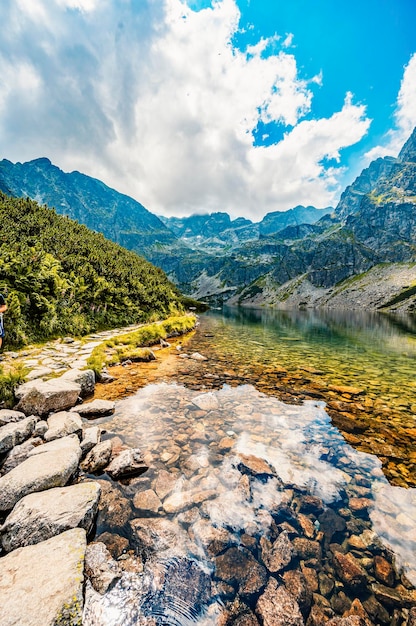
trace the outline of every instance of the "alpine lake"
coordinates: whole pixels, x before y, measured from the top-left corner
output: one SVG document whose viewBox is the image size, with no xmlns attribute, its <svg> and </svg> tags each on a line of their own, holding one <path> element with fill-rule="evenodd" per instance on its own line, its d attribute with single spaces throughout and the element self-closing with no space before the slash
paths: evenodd
<svg viewBox="0 0 416 626">
<path fill-rule="evenodd" d="M 201 315 L 195 333 L 170 341 L 171 345 L 156 352 L 156 361 L 110 368 L 115 382 L 97 386 L 95 397 L 116 399 L 115 415 L 97 420 L 107 437 L 119 437 L 119 443 L 142 449 L 148 470 L 140 476 L 116 483 L 105 474 L 99 477 L 102 493 L 94 540 L 103 541 L 122 568 L 122 577 L 103 595 L 88 591 L 83 626 L 215 626 L 317 626 L 325 624 L 345 626 L 416 625 L 416 318 L 346 311 L 283 311 L 226 309 Z"/>
</svg>

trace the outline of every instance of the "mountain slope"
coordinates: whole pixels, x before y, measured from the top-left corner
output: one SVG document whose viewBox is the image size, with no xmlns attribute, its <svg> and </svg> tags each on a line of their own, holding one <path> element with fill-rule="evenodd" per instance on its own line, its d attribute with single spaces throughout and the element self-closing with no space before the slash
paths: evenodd
<svg viewBox="0 0 416 626">
<path fill-rule="evenodd" d="M 102 328 L 109 328 L 163 317 L 176 310 L 183 310 L 182 299 L 176 288 L 169 282 L 163 272 L 143 259 L 72 220 L 58 215 L 54 211 L 31 200 L 11 198 L 0 192 L 0 291 L 7 294 L 8 311 L 6 315 L 7 339 L 9 345 L 23 343 L 69 333 L 78 335 Z"/>
</svg>

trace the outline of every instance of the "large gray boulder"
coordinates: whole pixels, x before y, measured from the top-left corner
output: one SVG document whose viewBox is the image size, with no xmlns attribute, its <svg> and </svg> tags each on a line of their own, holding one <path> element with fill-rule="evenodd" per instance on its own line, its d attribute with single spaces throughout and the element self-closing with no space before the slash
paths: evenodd
<svg viewBox="0 0 416 626">
<path fill-rule="evenodd" d="M 26 496 L 18 502 L 0 529 L 0 540 L 4 550 L 8 552 L 24 546 L 39 543 L 72 528 L 80 527 L 89 532 L 96 516 L 101 489 L 99 484 L 95 482 L 88 482 L 60 488 L 55 488 L 39 493 L 33 493 Z"/>
<path fill-rule="evenodd" d="M 95 375 L 93 370 L 89 369 L 82 370 L 77 368 L 69 370 L 62 375 L 61 379 L 74 382 L 81 386 L 81 390 L 80 395 L 82 398 L 90 396 L 94 393 L 95 385 Z"/>
<path fill-rule="evenodd" d="M 12 508 L 21 498 L 30 493 L 37 492 L 56 487 L 64 486 L 77 469 L 81 454 L 81 449 L 76 434 L 56 440 L 33 449 L 28 458 L 9 472 L 0 478 L 0 511 L 6 511 Z"/>
<path fill-rule="evenodd" d="M 21 444 L 14 447 L 7 455 L 0 470 L 0 475 L 3 475 L 9 472 L 22 462 L 27 459 L 29 455 L 35 447 L 42 445 L 43 441 L 40 437 L 34 436 L 29 439 Z M 36 433 L 36 427 L 35 429 L 35 435 Z"/>
<path fill-rule="evenodd" d="M 50 441 L 73 434 L 81 435 L 82 429 L 82 421 L 80 416 L 76 412 L 61 411 L 50 415 L 47 421 L 48 425 L 48 429 L 44 435 L 45 441 Z"/>
<path fill-rule="evenodd" d="M 19 411 L 12 410 L 6 409 L 0 409 L 0 427 L 12 422 L 17 422 L 25 418 L 25 414 Z"/>
<path fill-rule="evenodd" d="M 15 550 L 0 560 L 0 590 L 1 622 L 2 626 L 82 626 L 84 563 L 86 544 L 86 533 L 84 529 L 76 528 L 65 532 L 44 542 Z"/>
<path fill-rule="evenodd" d="M 69 409 L 75 405 L 81 392 L 81 386 L 77 383 L 59 378 L 43 381 L 31 381 L 18 387 L 15 394 L 19 401 L 16 410 L 21 411 L 27 415 L 37 415 L 44 416 L 50 413 Z"/>
<path fill-rule="evenodd" d="M 12 422 L 1 427 L 0 428 L 0 455 L 5 454 L 15 446 L 20 444 L 30 437 L 34 431 L 36 423 L 39 418 L 32 416 L 17 422 Z"/>
</svg>

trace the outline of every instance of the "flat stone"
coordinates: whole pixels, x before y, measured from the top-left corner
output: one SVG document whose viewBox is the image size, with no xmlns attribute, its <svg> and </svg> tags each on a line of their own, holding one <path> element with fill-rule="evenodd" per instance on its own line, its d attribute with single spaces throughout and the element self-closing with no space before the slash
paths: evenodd
<svg viewBox="0 0 416 626">
<path fill-rule="evenodd" d="M 329 384 L 328 389 L 335 391 L 341 394 L 354 395 L 360 395 L 364 393 L 363 389 L 351 386 L 341 385 L 330 385 Z"/>
<path fill-rule="evenodd" d="M 134 496 L 133 503 L 136 508 L 144 512 L 157 513 L 162 506 L 162 502 L 153 490 L 152 488 L 147 490 L 141 491 Z"/>
<path fill-rule="evenodd" d="M 80 385 L 81 389 L 80 393 L 80 397 L 84 398 L 93 395 L 95 387 L 95 375 L 93 370 L 89 369 L 82 370 L 80 369 L 74 368 L 69 370 L 62 374 L 61 379 L 62 379 L 74 382 Z"/>
<path fill-rule="evenodd" d="M 17 422 L 25 418 L 27 416 L 22 412 L 13 410 L 5 409 L 0 409 L 0 427 L 12 422 Z"/>
<path fill-rule="evenodd" d="M 248 473 L 251 475 L 256 476 L 262 475 L 267 476 L 275 476 L 276 474 L 275 470 L 264 460 L 260 458 L 253 455 L 238 454 L 238 468 L 241 472 Z"/>
<path fill-rule="evenodd" d="M 82 454 L 84 455 L 92 449 L 96 445 L 100 442 L 101 430 L 99 426 L 92 426 L 85 429 L 83 433 L 83 437 L 80 445 L 81 445 Z"/>
<path fill-rule="evenodd" d="M 198 491 L 181 491 L 173 494 L 164 500 L 163 505 L 164 510 L 169 514 L 176 513 L 187 509 L 211 499 L 217 497 L 218 493 L 216 490 L 200 490 Z"/>
<path fill-rule="evenodd" d="M 30 494 L 22 498 L 16 505 L 0 529 L 0 540 L 5 551 L 9 552 L 18 548 L 43 541 L 72 528 L 80 527 L 85 529 L 87 533 L 90 531 L 97 512 L 99 498 L 101 489 L 97 483 L 87 482 L 60 488 L 53 488 L 43 492 Z"/>
<path fill-rule="evenodd" d="M 257 601 L 256 611 L 261 618 L 263 626 L 304 626 L 304 621 L 298 604 L 291 594 L 286 590 L 284 586 L 278 586 L 278 582 L 274 578 L 270 578 L 266 588 L 264 592 Z"/>
<path fill-rule="evenodd" d="M 62 411 L 50 415 L 47 421 L 48 425 L 48 430 L 44 433 L 44 438 L 47 442 L 73 434 L 81 435 L 82 429 L 82 421 L 78 413 L 66 411 Z"/>
<path fill-rule="evenodd" d="M 2 558 L 0 564 L 0 603 L 2 615 L 1 622 L 3 626 L 78 626 L 82 624 L 84 568 L 84 558 L 86 547 L 86 534 L 84 529 L 77 528 L 65 532 L 44 542 L 15 550 Z"/>
<path fill-rule="evenodd" d="M 264 537 L 262 537 L 260 541 L 261 549 L 261 554 L 263 562 L 269 571 L 273 573 L 279 572 L 289 564 L 294 554 L 294 549 L 289 539 L 287 531 L 283 531 L 274 542 L 273 544 Z"/>
<path fill-rule="evenodd" d="M 377 554 L 374 558 L 374 573 L 376 578 L 382 583 L 390 587 L 394 587 L 395 577 L 394 570 L 391 564 L 383 557 Z"/>
<path fill-rule="evenodd" d="M 112 557 L 105 544 L 100 542 L 96 542 L 88 545 L 86 550 L 85 559 L 85 572 L 89 579 L 94 589 L 99 593 L 103 595 L 120 578 L 122 573 L 119 565 Z"/>
<path fill-rule="evenodd" d="M 79 384 L 57 378 L 44 381 L 31 381 L 18 387 L 15 394 L 19 401 L 16 409 L 28 415 L 37 415 L 44 416 L 52 412 L 62 411 L 74 406 L 78 399 L 81 388 Z"/>
<path fill-rule="evenodd" d="M 89 419 L 111 415 L 115 412 L 115 403 L 116 402 L 98 399 L 91 402 L 81 404 L 76 407 L 74 407 L 74 411 L 78 413 L 81 417 Z"/>
<path fill-rule="evenodd" d="M 21 498 L 30 493 L 37 492 L 56 487 L 64 486 L 77 469 L 81 454 L 78 438 L 74 434 L 67 437 L 39 446 L 31 451 L 29 457 L 5 475 L 0 478 L 0 511 L 6 511 L 12 508 Z"/>
<path fill-rule="evenodd" d="M 124 450 L 113 459 L 109 465 L 106 471 L 112 478 L 117 480 L 122 478 L 136 476 L 140 475 L 148 470 L 148 466 L 144 461 L 143 453 L 137 448 L 130 448 L 125 450 Z"/>
<path fill-rule="evenodd" d="M 206 411 L 215 410 L 219 408 L 219 402 L 217 396 L 212 392 L 208 392 L 197 396 L 192 399 L 192 403 L 196 406 L 202 410 Z"/>
<path fill-rule="evenodd" d="M 6 453 L 16 445 L 20 444 L 31 436 L 35 428 L 38 418 L 34 417 L 29 417 L 17 422 L 12 422 L 0 427 L 0 456 Z"/>
<path fill-rule="evenodd" d="M 216 577 L 232 585 L 238 585 L 240 594 L 244 595 L 257 593 L 265 586 L 267 579 L 267 574 L 266 570 L 254 557 L 247 549 L 243 548 L 231 547 L 223 555 L 219 556 L 215 560 L 215 573 Z"/>
<path fill-rule="evenodd" d="M 29 373 L 26 377 L 27 382 L 28 381 L 35 380 L 49 375 L 54 371 L 49 367 L 38 367 L 40 368 L 36 368 L 29 372 Z"/>
<path fill-rule="evenodd" d="M 205 361 L 209 360 L 204 356 L 197 352 L 195 352 L 190 355 L 190 357 L 191 359 L 197 361 Z"/>
<path fill-rule="evenodd" d="M 109 464 L 112 452 L 112 444 L 110 439 L 96 444 L 88 453 L 85 459 L 81 464 L 83 470 L 88 473 L 97 473 L 103 470 Z"/>
<path fill-rule="evenodd" d="M 153 483 L 153 488 L 159 498 L 163 499 L 173 491 L 176 485 L 177 479 L 175 475 L 165 470 L 160 470 L 156 478 Z"/>
</svg>

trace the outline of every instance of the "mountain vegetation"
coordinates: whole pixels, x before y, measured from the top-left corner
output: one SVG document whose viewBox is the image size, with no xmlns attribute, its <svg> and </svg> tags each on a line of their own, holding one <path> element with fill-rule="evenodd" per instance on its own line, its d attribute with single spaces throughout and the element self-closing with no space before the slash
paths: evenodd
<svg viewBox="0 0 416 626">
<path fill-rule="evenodd" d="M 0 192 L 0 292 L 6 295 L 8 307 L 6 322 L 7 345 L 14 346 L 65 334 L 80 335 L 96 330 L 163 318 L 170 314 L 183 311 L 183 299 L 176 288 L 167 279 L 163 272 L 135 254 L 108 240 L 101 234 L 93 232 L 86 227 L 28 198 L 13 198 Z"/>
</svg>

